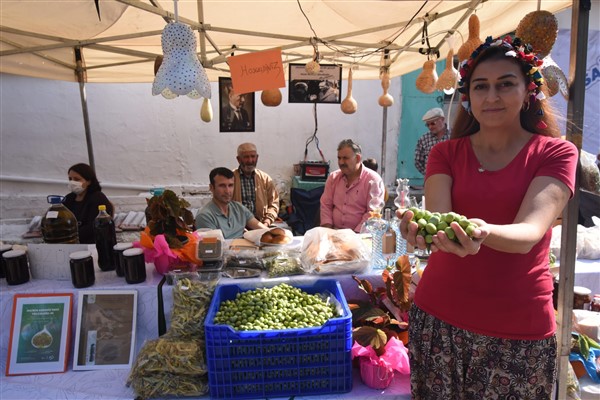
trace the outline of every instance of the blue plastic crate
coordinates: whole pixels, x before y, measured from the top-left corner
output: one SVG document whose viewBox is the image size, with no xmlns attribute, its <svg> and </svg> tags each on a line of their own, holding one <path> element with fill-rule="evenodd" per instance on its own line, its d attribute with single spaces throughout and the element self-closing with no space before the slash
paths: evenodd
<svg viewBox="0 0 600 400">
<path fill-rule="evenodd" d="M 352 388 L 352 376 L 351 353 L 352 341 L 351 314 L 340 285 L 336 280 L 324 279 L 312 283 L 293 285 L 311 294 L 329 292 L 333 294 L 342 307 L 342 316 L 328 320 L 322 327 L 296 329 L 257 331 L 234 331 L 230 325 L 216 325 L 213 321 L 222 301 L 235 299 L 237 293 L 251 290 L 237 285 L 221 285 L 216 288 L 205 322 L 206 346 L 210 396 L 216 399 L 240 399 L 350 392 Z M 273 287 L 274 283 L 264 287 Z"/>
</svg>

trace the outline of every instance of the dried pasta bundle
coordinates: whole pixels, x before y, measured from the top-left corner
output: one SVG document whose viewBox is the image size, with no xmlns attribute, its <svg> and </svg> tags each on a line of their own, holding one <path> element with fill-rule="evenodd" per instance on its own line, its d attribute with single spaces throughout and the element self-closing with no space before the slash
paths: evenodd
<svg viewBox="0 0 600 400">
<path fill-rule="evenodd" d="M 204 319 L 209 309 L 215 286 L 215 282 L 205 282 L 197 280 L 185 279 L 179 280 L 173 294 L 173 307 L 171 325 L 165 336 L 169 337 L 188 338 L 204 338 Z"/>
<path fill-rule="evenodd" d="M 206 362 L 203 324 L 214 292 L 215 283 L 192 280 L 186 278 L 178 281 L 174 291 L 174 300 L 171 325 L 168 331 L 160 338 L 146 342 L 139 353 L 128 378 L 127 385 L 133 387 L 137 398 L 142 399 L 170 396 L 198 396 L 207 394 L 209 389 Z"/>
<path fill-rule="evenodd" d="M 146 342 L 140 352 L 128 378 L 127 386 L 132 386 L 138 398 L 144 399 L 168 395 L 179 396 L 196 396 L 206 394 L 208 390 L 207 370 L 204 355 L 204 343 L 200 341 L 181 341 L 162 337 L 157 339 Z"/>
</svg>

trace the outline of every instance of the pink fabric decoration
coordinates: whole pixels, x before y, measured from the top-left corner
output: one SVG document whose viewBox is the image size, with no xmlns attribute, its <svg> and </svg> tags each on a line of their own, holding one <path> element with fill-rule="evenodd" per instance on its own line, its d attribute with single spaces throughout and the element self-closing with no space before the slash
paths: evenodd
<svg viewBox="0 0 600 400">
<path fill-rule="evenodd" d="M 178 260 L 178 257 L 171 251 L 163 234 L 159 234 L 154 237 L 154 249 L 152 249 L 141 246 L 139 241 L 133 243 L 133 247 L 138 247 L 144 250 L 145 261 L 149 263 L 154 263 L 157 272 L 163 275 L 167 273 L 170 265 Z"/>
<path fill-rule="evenodd" d="M 364 347 L 355 341 L 351 350 L 352 358 L 357 357 L 364 357 L 368 358 L 371 364 L 376 364 L 386 368 L 390 372 L 394 370 L 407 375 L 410 371 L 408 351 L 402 342 L 394 337 L 391 337 L 385 345 L 385 351 L 383 355 L 377 356 L 374 349 L 370 346 Z"/>
</svg>

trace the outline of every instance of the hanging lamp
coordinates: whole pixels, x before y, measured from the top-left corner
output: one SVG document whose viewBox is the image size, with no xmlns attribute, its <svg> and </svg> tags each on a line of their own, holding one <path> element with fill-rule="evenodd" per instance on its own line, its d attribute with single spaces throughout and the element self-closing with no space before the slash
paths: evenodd
<svg viewBox="0 0 600 400">
<path fill-rule="evenodd" d="M 166 25 L 162 33 L 161 42 L 163 53 L 163 58 L 154 80 L 152 90 L 153 95 L 161 95 L 169 100 L 182 95 L 195 99 L 202 97 L 209 100 L 211 96 L 211 87 L 207 75 L 196 54 L 197 43 L 193 31 L 189 25 L 178 22 L 177 0 L 174 0 L 175 22 L 171 22 Z"/>
</svg>

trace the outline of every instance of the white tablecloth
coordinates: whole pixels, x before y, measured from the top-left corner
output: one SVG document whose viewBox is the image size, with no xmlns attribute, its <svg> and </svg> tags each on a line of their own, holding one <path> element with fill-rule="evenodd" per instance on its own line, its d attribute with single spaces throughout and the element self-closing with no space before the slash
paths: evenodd
<svg viewBox="0 0 600 400">
<path fill-rule="evenodd" d="M 5 376 L 13 297 L 16 293 L 75 293 L 72 326 L 72 339 L 75 333 L 78 288 L 73 288 L 70 281 L 33 280 L 25 284 L 10 287 L 3 278 L 0 282 L 0 317 L 3 325 L 0 331 L 0 399 L 109 399 L 131 399 L 135 397 L 134 391 L 125 385 L 129 373 L 128 369 L 116 370 L 73 371 L 73 339 L 71 345 L 70 358 L 67 373 L 37 375 L 15 376 Z M 147 264 L 147 280 L 141 284 L 129 285 L 112 271 L 104 272 L 96 271 L 96 283 L 88 289 L 134 289 L 138 291 L 138 305 L 136 343 L 136 355 L 146 340 L 158 338 L 157 286 L 162 277 L 155 272 L 152 264 Z M 351 393 L 318 396 L 319 399 L 379 399 L 383 396 L 387 399 L 410 399 L 410 387 L 408 375 L 397 374 L 390 387 L 384 390 L 375 390 L 363 385 L 356 369 Z M 327 277 L 338 279 L 342 285 L 347 298 L 354 298 L 361 295 L 350 275 Z M 166 316 L 169 323 L 172 304 L 172 287 L 165 285 L 163 291 Z M 268 279 L 238 280 L 222 278 L 220 283 L 227 284 L 255 285 Z M 305 282 L 319 278 L 314 276 L 298 276 L 293 278 L 293 282 Z M 315 396 L 302 397 L 296 395 L 296 399 L 315 399 Z M 290 281 L 287 277 L 275 281 Z M 371 279 L 381 279 L 378 274 Z"/>
<path fill-rule="evenodd" d="M 2 323 L 0 330 L 0 399 L 29 399 L 33 398 L 56 399 L 134 399 L 134 391 L 125 386 L 129 370 L 72 371 L 73 341 L 71 345 L 70 358 L 67 372 L 58 374 L 18 376 L 8 377 L 4 376 L 6 365 L 13 297 L 16 293 L 47 293 L 66 292 L 75 293 L 72 339 L 75 332 L 78 289 L 74 289 L 70 281 L 33 280 L 23 285 L 8 286 L 3 278 L 0 282 L 0 316 Z M 152 264 L 147 264 L 147 279 L 144 283 L 129 285 L 112 271 L 106 272 L 96 271 L 96 284 L 89 289 L 134 289 L 138 291 L 138 305 L 136 347 L 136 354 L 146 340 L 158 337 L 157 307 L 157 285 L 162 277 L 155 272 Z M 319 396 L 318 399 L 379 399 L 383 396 L 387 399 L 410 399 L 409 376 L 397 374 L 391 386 L 384 390 L 376 390 L 365 387 L 355 369 L 354 386 L 351 393 Z M 578 260 L 576 266 L 575 285 L 588 287 L 595 293 L 600 293 L 600 260 Z M 327 276 L 339 280 L 347 299 L 355 299 L 364 296 L 350 275 Z M 582 394 L 582 399 L 597 399 L 600 392 L 600 385 L 595 384 L 588 379 L 581 382 L 586 392 Z M 264 278 L 245 280 L 221 278 L 220 283 L 254 286 L 264 281 L 274 281 Z M 165 284 L 163 291 L 166 315 L 168 323 L 172 304 L 172 288 Z M 308 282 L 319 277 L 302 275 L 290 278 L 280 278 L 275 281 Z M 375 286 L 382 285 L 380 274 L 375 272 L 367 275 Z M 304 397 L 296 396 L 296 399 L 315 399 L 315 396 Z"/>
</svg>

